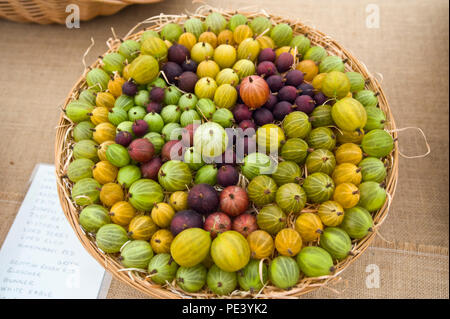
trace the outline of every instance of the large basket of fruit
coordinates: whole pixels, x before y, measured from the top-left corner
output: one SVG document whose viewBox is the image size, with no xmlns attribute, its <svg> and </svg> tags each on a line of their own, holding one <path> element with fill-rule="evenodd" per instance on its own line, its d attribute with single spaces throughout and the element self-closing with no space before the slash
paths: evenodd
<svg viewBox="0 0 450 319">
<path fill-rule="evenodd" d="M 216 10 L 203 6 L 190 16 L 157 16 L 144 21 L 152 26 L 137 32 L 133 29 L 124 39 L 109 40 L 110 49 L 85 71 L 65 101 L 56 136 L 56 168 L 59 195 L 64 212 L 83 245 L 115 277 L 151 296 L 162 298 L 200 298 L 227 297 L 292 298 L 338 281 L 343 270 L 364 252 L 376 235 L 377 228 L 385 219 L 396 187 L 398 155 L 394 120 L 380 84 L 352 54 L 324 34 L 303 24 L 263 12 L 239 13 Z"/>
</svg>

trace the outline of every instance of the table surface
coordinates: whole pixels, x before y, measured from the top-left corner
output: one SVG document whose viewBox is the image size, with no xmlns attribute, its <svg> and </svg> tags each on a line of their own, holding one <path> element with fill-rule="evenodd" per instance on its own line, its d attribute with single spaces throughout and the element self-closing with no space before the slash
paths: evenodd
<svg viewBox="0 0 450 319">
<path fill-rule="evenodd" d="M 247 1 L 208 1 L 211 6 L 238 9 L 264 9 L 268 12 L 299 20 L 322 31 L 335 39 L 367 65 L 368 69 L 380 78 L 398 127 L 421 127 L 424 131 L 432 150 L 428 157 L 413 159 L 400 158 L 398 186 L 388 217 L 380 229 L 380 234 L 367 251 L 343 273 L 341 282 L 332 287 L 319 289 L 303 298 L 449 298 L 448 246 L 449 240 L 448 170 L 449 146 L 448 131 L 449 95 L 448 76 L 449 32 L 448 2 L 444 0 L 406 0 L 392 1 L 384 0 L 356 1 L 346 0 L 284 1 L 282 7 L 275 0 Z M 47 25 L 21 24 L 0 20 L 0 40 L 2 51 L 0 65 L 0 244 L 4 240 L 26 192 L 28 179 L 36 163 L 54 161 L 55 128 L 60 114 L 60 107 L 68 93 L 83 71 L 82 57 L 93 36 L 96 44 L 87 57 L 88 65 L 107 49 L 106 41 L 111 35 L 111 26 L 120 37 L 139 21 L 159 13 L 174 14 L 193 10 L 200 5 L 187 0 L 165 1 L 157 4 L 129 6 L 114 16 L 96 18 L 88 22 L 81 22 L 80 29 L 69 29 L 60 25 Z M 423 154 L 426 150 L 423 138 L 414 130 L 399 132 L 399 147 L 402 152 L 409 155 Z M 107 298 L 147 298 L 123 283 L 113 280 Z M 375 4 L 379 14 L 379 28 L 367 28 L 366 21 L 373 12 L 369 4 Z M 372 288 L 366 284 L 374 268 L 379 269 L 380 285 Z"/>
</svg>

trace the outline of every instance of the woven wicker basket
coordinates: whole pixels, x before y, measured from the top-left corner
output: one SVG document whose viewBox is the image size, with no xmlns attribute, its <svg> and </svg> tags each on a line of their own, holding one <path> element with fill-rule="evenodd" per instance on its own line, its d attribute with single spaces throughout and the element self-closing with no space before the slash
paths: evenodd
<svg viewBox="0 0 450 319">
<path fill-rule="evenodd" d="M 100 15 L 106 16 L 114 14 L 125 7 L 132 4 L 145 4 L 159 2 L 163 0 L 5 0 L 0 2 L 0 17 L 17 22 L 32 22 L 42 24 L 48 24 L 55 23 L 64 24 L 67 16 L 66 7 L 70 4 L 77 5 L 80 9 L 80 20 L 86 21 Z"/>
<path fill-rule="evenodd" d="M 67 167 L 72 158 L 71 146 L 75 143 L 71 137 L 73 125 L 62 112 L 57 130 L 55 152 L 56 156 L 55 161 L 59 196 L 64 213 L 83 245 L 94 258 L 98 261 L 116 278 L 126 283 L 144 293 L 157 298 L 215 298 L 215 295 L 205 290 L 199 293 L 189 294 L 184 292 L 170 283 L 164 286 L 157 285 L 145 278 L 145 274 L 136 271 L 124 270 L 116 256 L 103 253 L 97 248 L 94 238 L 84 232 L 79 224 L 78 217 L 80 209 L 72 202 L 70 197 L 72 184 L 65 175 Z M 376 236 L 379 227 L 387 216 L 390 204 L 395 192 L 398 174 L 398 146 L 396 142 L 393 150 L 387 159 L 388 169 L 388 174 L 385 182 L 388 195 L 388 199 L 380 210 L 373 215 L 374 221 L 374 231 L 359 241 L 353 241 L 353 248 L 350 255 L 344 260 L 337 264 L 335 272 L 331 275 L 317 278 L 302 278 L 296 286 L 289 290 L 281 290 L 269 285 L 259 292 L 255 293 L 236 291 L 224 298 L 294 298 L 321 287 L 330 287 L 341 280 L 340 274 L 364 252 Z M 364 64 L 360 62 L 347 50 L 334 40 L 322 33 L 297 21 L 292 21 L 279 16 L 269 15 L 263 11 L 261 12 L 239 12 L 250 18 L 263 15 L 271 18 L 274 23 L 289 23 L 293 28 L 295 34 L 307 34 L 312 44 L 324 46 L 329 53 L 346 59 L 346 69 L 359 72 L 366 78 L 367 88 L 379 93 L 378 98 L 380 107 L 386 114 L 387 119 L 386 128 L 397 142 L 396 126 L 388 103 L 378 80 L 370 74 Z M 125 38 L 138 39 L 143 31 L 133 33 L 144 24 L 151 24 L 147 29 L 160 30 L 162 26 L 169 22 L 182 23 L 189 17 L 185 15 L 161 15 L 144 20 L 131 30 Z M 81 89 L 86 88 L 85 76 L 82 76 L 75 85 L 65 101 L 63 108 L 72 100 L 77 97 Z M 212 8 L 203 5 L 192 16 L 204 18 Z M 110 39 L 109 44 L 110 48 L 109 52 L 117 50 L 121 39 Z M 235 12 L 221 10 L 221 13 L 229 19 Z M 309 206 L 304 211 L 316 211 L 317 207 Z M 102 62 L 98 59 L 91 67 L 96 67 Z"/>
</svg>

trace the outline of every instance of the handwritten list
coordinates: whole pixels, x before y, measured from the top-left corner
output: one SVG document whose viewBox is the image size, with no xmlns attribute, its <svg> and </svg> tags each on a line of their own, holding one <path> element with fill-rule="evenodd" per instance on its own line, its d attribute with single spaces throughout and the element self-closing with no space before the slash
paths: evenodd
<svg viewBox="0 0 450 319">
<path fill-rule="evenodd" d="M 108 289 L 110 278 L 93 257 L 89 255 L 79 241 L 61 209 L 56 187 L 56 179 L 53 165 L 39 164 L 35 169 L 29 189 L 6 238 L 0 251 L 0 298 L 22 298 L 57 299 L 99 298 Z"/>
</svg>

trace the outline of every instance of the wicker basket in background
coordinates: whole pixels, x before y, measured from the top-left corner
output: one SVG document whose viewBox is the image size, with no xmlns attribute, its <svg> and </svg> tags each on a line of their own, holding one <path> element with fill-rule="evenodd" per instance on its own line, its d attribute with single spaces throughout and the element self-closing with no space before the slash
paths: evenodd
<svg viewBox="0 0 450 319">
<path fill-rule="evenodd" d="M 160 2 L 164 0 L 4 0 L 0 2 L 0 18 L 4 18 L 10 20 L 18 22 L 32 22 L 40 24 L 48 24 L 55 23 L 64 24 L 67 16 L 66 8 L 70 3 L 78 6 L 80 10 L 80 20 L 86 21 L 100 15 L 106 16 L 114 14 L 125 7 L 132 4 L 146 4 Z"/>
<path fill-rule="evenodd" d="M 169 283 L 164 286 L 153 284 L 144 274 L 134 271 L 125 270 L 116 256 L 104 253 L 98 249 L 94 237 L 84 232 L 79 223 L 79 215 L 80 207 L 76 206 L 71 199 L 71 191 L 73 184 L 68 179 L 66 173 L 67 167 L 72 159 L 72 147 L 74 143 L 72 136 L 74 124 L 62 112 L 56 134 L 55 157 L 55 164 L 58 184 L 57 188 L 63 210 L 77 236 L 89 253 L 109 271 L 115 278 L 125 282 L 136 289 L 150 296 L 160 298 L 211 298 L 218 297 L 206 290 L 196 293 L 187 293 Z M 373 214 L 374 224 L 373 231 L 360 240 L 352 242 L 352 250 L 349 256 L 335 265 L 336 270 L 332 275 L 315 278 L 309 278 L 303 277 L 291 290 L 282 290 L 270 285 L 265 287 L 261 292 L 251 292 L 236 291 L 225 298 L 295 298 L 320 287 L 333 285 L 341 280 L 340 274 L 364 252 L 376 236 L 379 227 L 386 218 L 396 188 L 398 175 L 398 146 L 396 142 L 394 148 L 387 160 L 387 176 L 385 181 L 388 198 L 382 208 Z M 345 67 L 348 71 L 352 70 L 361 73 L 366 80 L 366 88 L 378 93 L 379 107 L 385 112 L 387 120 L 385 129 L 397 140 L 397 136 L 395 122 L 387 100 L 378 80 L 367 70 L 366 66 L 334 40 L 321 32 L 298 21 L 293 21 L 283 17 L 268 14 L 264 11 L 259 12 L 238 12 L 250 18 L 263 15 L 268 17 L 275 23 L 287 23 L 291 25 L 295 34 L 307 34 L 312 44 L 323 46 L 329 54 L 339 56 L 346 61 Z M 139 39 L 143 31 L 137 31 L 145 24 L 151 24 L 147 29 L 159 31 L 165 24 L 173 22 L 182 24 L 188 17 L 184 15 L 161 15 L 150 18 L 136 25 L 123 39 L 113 39 L 108 43 L 110 48 L 107 53 L 117 50 L 122 40 L 127 39 Z M 85 74 L 78 79 L 63 105 L 64 110 L 69 102 L 77 98 L 81 90 L 87 87 Z M 210 6 L 199 7 L 191 17 L 204 18 L 209 12 Z M 220 12 L 228 19 L 236 12 L 221 10 Z M 101 65 L 100 57 L 92 64 L 91 69 Z"/>
</svg>

